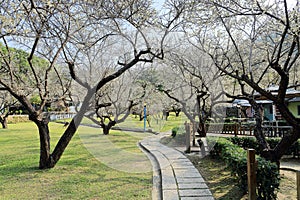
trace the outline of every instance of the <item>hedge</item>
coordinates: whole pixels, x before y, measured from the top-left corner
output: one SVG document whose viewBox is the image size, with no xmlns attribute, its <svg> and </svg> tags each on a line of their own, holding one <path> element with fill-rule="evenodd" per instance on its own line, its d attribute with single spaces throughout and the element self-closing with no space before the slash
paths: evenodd
<svg viewBox="0 0 300 200">
<path fill-rule="evenodd" d="M 256 138 L 252 137 L 228 137 L 227 139 L 231 141 L 233 143 L 245 149 L 252 148 L 256 150 L 257 154 L 261 154 L 260 149 L 258 144 Z M 298 141 L 296 142 L 286 150 L 285 155 L 288 155 L 299 156 L 300 144 L 300 142 Z M 280 142 L 281 138 L 266 138 L 266 139 L 269 144 L 271 149 L 272 149 Z"/>
<path fill-rule="evenodd" d="M 28 122 L 30 121 L 28 115 L 9 115 L 7 119 L 7 120 L 9 124 L 13 124 L 21 122 Z"/>
<path fill-rule="evenodd" d="M 178 131 L 179 131 L 179 127 L 177 126 L 175 127 L 173 127 L 172 130 L 172 135 L 171 133 L 172 137 L 175 137 Z"/>
<path fill-rule="evenodd" d="M 238 177 L 239 185 L 244 191 L 246 194 L 247 190 L 247 152 L 242 148 L 234 144 L 230 141 L 224 138 L 208 138 L 209 142 L 214 142 L 215 144 L 211 152 L 210 152 L 212 156 L 216 156 L 224 160 L 226 164 L 229 168 L 231 170 L 232 174 Z M 279 183 L 280 179 L 279 172 L 275 163 L 272 163 L 256 155 L 257 164 L 258 162 L 257 169 L 257 199 L 267 200 L 270 199 L 276 199 L 277 195 L 275 194 L 279 187 Z"/>
</svg>

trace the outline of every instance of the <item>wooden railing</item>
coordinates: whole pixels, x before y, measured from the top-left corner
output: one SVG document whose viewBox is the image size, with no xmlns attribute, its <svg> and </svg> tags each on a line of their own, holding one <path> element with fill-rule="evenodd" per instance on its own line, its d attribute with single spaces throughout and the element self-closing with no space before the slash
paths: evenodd
<svg viewBox="0 0 300 200">
<path fill-rule="evenodd" d="M 292 130 L 292 126 L 284 126 L 268 125 L 264 125 L 263 127 L 263 131 L 265 134 L 265 136 L 270 137 L 282 137 L 286 134 L 289 134 Z"/>
<path fill-rule="evenodd" d="M 65 119 L 72 118 L 77 114 L 73 112 L 71 112 L 73 113 L 69 112 L 50 112 L 48 113 L 50 121 L 60 120 Z"/>
<path fill-rule="evenodd" d="M 249 124 L 233 123 L 211 123 L 207 124 L 207 132 L 210 133 L 226 134 L 241 135 L 253 135 L 253 132 L 254 128 L 253 124 Z"/>
<path fill-rule="evenodd" d="M 254 135 L 253 131 L 255 127 L 255 124 L 239 123 L 211 123 L 207 125 L 207 132 L 210 133 L 226 134 L 239 135 L 247 135 L 251 136 Z M 267 137 L 282 137 L 286 134 L 288 134 L 292 131 L 292 127 L 291 126 L 273 125 L 262 125 L 262 130 Z"/>
</svg>

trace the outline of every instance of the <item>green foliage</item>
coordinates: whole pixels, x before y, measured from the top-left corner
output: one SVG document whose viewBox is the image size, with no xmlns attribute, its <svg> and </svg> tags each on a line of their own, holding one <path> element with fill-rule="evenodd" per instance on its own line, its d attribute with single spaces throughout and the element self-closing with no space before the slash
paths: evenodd
<svg viewBox="0 0 300 200">
<path fill-rule="evenodd" d="M 30 121 L 28 115 L 9 115 L 7 120 L 9 124 L 14 124 L 22 122 L 28 122 Z M 20 114 L 22 113 L 19 113 L 19 110 L 18 113 L 15 114 Z"/>
<path fill-rule="evenodd" d="M 3 74 L 10 72 L 8 71 L 13 71 L 14 73 L 15 78 L 18 78 L 14 81 L 20 81 L 21 85 L 22 84 L 26 81 L 31 84 L 32 84 L 33 79 L 31 76 L 31 72 L 30 65 L 28 61 L 29 53 L 23 50 L 9 47 L 10 48 L 8 48 L 1 43 L 0 44 L 0 51 L 3 56 L 3 57 L 0 61 L 0 62 L 4 64 L 2 69 L 4 73 Z M 43 73 L 49 65 L 48 61 L 37 56 L 33 56 L 32 61 L 32 65 L 35 69 L 37 76 L 41 76 L 40 73 Z M 10 68 L 9 70 L 5 63 L 4 60 L 5 59 L 10 62 Z"/>
<path fill-rule="evenodd" d="M 280 177 L 278 169 L 276 164 L 266 160 L 264 158 L 258 157 L 256 157 L 258 165 L 257 168 L 257 173 L 256 177 L 257 181 L 257 191 L 259 199 L 276 199 L 277 196 L 275 192 L 278 190 L 280 181 Z"/>
<path fill-rule="evenodd" d="M 299 154 L 300 144 L 299 140 L 296 142 L 287 149 L 286 148 L 285 155 L 287 155 L 299 156 Z M 268 144 L 269 142 L 270 148 L 275 148 L 277 145 L 281 140 L 281 138 L 268 138 L 267 140 Z"/>
<path fill-rule="evenodd" d="M 230 140 L 233 144 L 235 144 L 245 149 L 250 149 L 248 148 L 255 149 L 257 153 L 259 148 L 259 147 L 255 137 L 230 137 L 226 139 Z"/>
<path fill-rule="evenodd" d="M 172 129 L 172 135 L 171 133 L 172 137 L 175 137 L 179 129 L 179 127 L 177 126 L 173 128 Z"/>
<path fill-rule="evenodd" d="M 39 95 L 32 95 L 30 99 L 30 102 L 33 104 L 40 104 L 41 103 L 41 99 Z"/>
<path fill-rule="evenodd" d="M 252 148 L 256 150 L 257 154 L 261 154 L 259 146 L 257 142 L 256 138 L 252 137 L 231 137 L 226 139 L 230 140 L 233 143 L 245 149 L 247 149 Z M 286 150 L 285 155 L 288 155 L 299 156 L 300 142 L 298 141 L 297 141 L 287 149 Z M 280 142 L 281 138 L 266 138 L 267 141 L 270 146 L 271 149 L 275 148 L 278 143 Z"/>
<path fill-rule="evenodd" d="M 155 68 L 151 68 L 140 72 L 137 82 L 141 84 L 141 85 L 146 84 L 156 85 L 159 81 L 159 73 Z"/>
<path fill-rule="evenodd" d="M 233 175 L 237 176 L 239 181 L 240 186 L 246 193 L 247 189 L 247 155 L 246 151 L 242 148 L 234 144 L 230 141 L 224 138 L 218 138 L 220 139 L 213 138 L 209 138 L 209 142 L 215 142 L 215 146 L 211 152 L 211 155 L 216 156 L 224 160 L 227 165 L 231 170 Z M 280 179 L 278 170 L 276 164 L 270 162 L 256 155 L 257 164 L 258 162 L 257 169 L 257 195 L 258 199 L 276 199 L 276 192 L 279 187 L 279 181 Z"/>
</svg>

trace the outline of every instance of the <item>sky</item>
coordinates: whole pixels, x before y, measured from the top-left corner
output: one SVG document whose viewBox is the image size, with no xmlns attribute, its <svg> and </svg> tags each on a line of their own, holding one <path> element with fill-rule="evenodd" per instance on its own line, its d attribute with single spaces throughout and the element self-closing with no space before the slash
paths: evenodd
<svg viewBox="0 0 300 200">
<path fill-rule="evenodd" d="M 154 6 L 157 10 L 161 10 L 163 5 L 165 1 L 166 0 L 153 0 Z"/>
</svg>

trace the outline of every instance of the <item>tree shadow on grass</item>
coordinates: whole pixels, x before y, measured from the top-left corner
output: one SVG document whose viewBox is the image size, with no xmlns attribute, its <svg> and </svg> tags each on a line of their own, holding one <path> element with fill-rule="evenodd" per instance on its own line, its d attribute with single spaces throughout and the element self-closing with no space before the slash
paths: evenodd
<svg viewBox="0 0 300 200">
<path fill-rule="evenodd" d="M 220 170 L 218 178 L 215 175 L 212 181 L 210 178 L 207 181 L 208 186 L 216 198 L 216 199 L 223 200 L 229 200 L 227 199 L 234 200 L 238 200 L 243 199 L 243 197 L 245 194 L 242 189 L 238 186 L 237 179 L 229 174 L 228 174 L 227 170 L 225 173 L 221 171 Z"/>
<path fill-rule="evenodd" d="M 238 186 L 238 182 L 237 178 L 232 175 L 230 170 L 228 170 L 225 163 L 221 160 L 215 159 L 208 156 L 204 158 L 200 158 L 199 156 L 189 156 L 189 158 L 197 169 L 198 169 L 205 180 L 207 184 L 215 199 L 220 199 L 225 200 L 229 199 L 232 200 L 237 200 L 244 199 L 245 194 L 242 189 Z"/>
<path fill-rule="evenodd" d="M 232 189 L 227 189 L 227 190 L 222 192 L 222 195 L 220 195 L 215 199 L 222 200 L 239 200 L 246 199 L 245 196 L 246 194 L 243 193 L 241 188 L 236 185 L 234 185 L 234 186 L 230 188 Z M 217 191 L 215 191 L 210 190 L 214 193 Z M 221 185 L 218 186 L 222 187 L 222 183 Z"/>
</svg>

